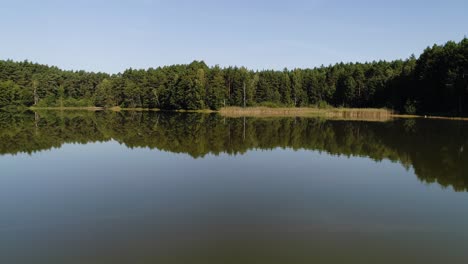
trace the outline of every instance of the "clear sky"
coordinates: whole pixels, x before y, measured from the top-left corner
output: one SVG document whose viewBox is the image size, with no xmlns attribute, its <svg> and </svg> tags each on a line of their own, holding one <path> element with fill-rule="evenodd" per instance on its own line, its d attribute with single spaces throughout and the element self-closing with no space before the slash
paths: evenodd
<svg viewBox="0 0 468 264">
<path fill-rule="evenodd" d="M 128 68 L 144 68 L 183 63 L 188 63 L 194 60 L 203 60 L 209 65 L 227 66 L 231 65 L 244 66 L 254 69 L 276 69 L 302 67 L 312 67 L 340 62 L 406 58 L 412 54 L 419 55 L 424 48 L 435 43 L 442 44 L 449 40 L 461 40 L 468 32 L 468 0 L 425 1 L 397 0 L 390 1 L 370 0 L 339 1 L 333 0 L 287 0 L 279 1 L 233 0 L 229 1 L 203 0 L 194 1 L 182 0 L 146 0 L 110 1 L 88 0 L 81 1 L 51 0 L 0 0 L 0 31 L 2 35 L 0 46 L 0 59 L 28 60 L 44 64 L 55 65 L 65 69 L 101 71 L 115 73 Z"/>
</svg>

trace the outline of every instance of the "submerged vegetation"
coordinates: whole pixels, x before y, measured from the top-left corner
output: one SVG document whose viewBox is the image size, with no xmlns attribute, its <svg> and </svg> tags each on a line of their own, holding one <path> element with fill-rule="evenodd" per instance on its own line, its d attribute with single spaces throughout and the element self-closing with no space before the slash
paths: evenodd
<svg viewBox="0 0 468 264">
<path fill-rule="evenodd" d="M 400 163 L 408 169 L 414 169 L 415 173 L 422 181 L 430 183 L 436 182 L 443 186 L 451 186 L 458 191 L 468 191 L 468 154 L 463 150 L 468 143 L 468 123 L 459 121 L 416 119 L 399 119 L 389 122 L 346 121 L 311 118 L 272 118 L 260 119 L 247 117 L 241 118 L 229 118 L 214 114 L 118 111 L 43 111 L 35 112 L 27 111 L 22 113 L 0 111 L 0 154 L 32 153 L 61 146 L 66 143 L 77 143 L 81 144 L 114 140 L 130 148 L 142 147 L 180 153 L 185 153 L 195 158 L 211 154 L 227 153 L 231 155 L 240 154 L 252 149 L 290 148 L 296 150 L 302 149 L 322 151 L 335 155 L 368 157 L 376 161 L 389 160 Z"/>
<path fill-rule="evenodd" d="M 421 114 L 468 115 L 468 39 L 465 38 L 458 43 L 451 41 L 443 45 L 435 45 L 426 49 L 419 58 L 412 56 L 406 60 L 384 61 L 361 63 L 342 63 L 310 69 L 298 69 L 278 71 L 269 70 L 255 71 L 240 67 L 209 67 L 203 62 L 195 61 L 187 65 L 176 65 L 144 70 L 129 69 L 119 74 L 96 73 L 81 71 L 65 71 L 58 68 L 29 62 L 0 61 L 0 108 L 24 106 L 67 108 L 66 107 L 109 107 L 176 110 L 192 110 L 209 109 L 216 110 L 224 106 L 311 107 L 323 108 L 328 106 L 358 108 L 385 108 L 408 114 Z"/>
</svg>

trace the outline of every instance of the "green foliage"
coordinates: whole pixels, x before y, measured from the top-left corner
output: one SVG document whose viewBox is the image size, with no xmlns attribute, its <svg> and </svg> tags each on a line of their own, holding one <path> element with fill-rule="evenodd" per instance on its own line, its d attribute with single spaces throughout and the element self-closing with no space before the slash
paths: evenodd
<svg viewBox="0 0 468 264">
<path fill-rule="evenodd" d="M 57 101 L 57 99 L 54 95 L 50 95 L 40 100 L 36 106 L 39 107 L 58 107 L 60 106 Z"/>
<path fill-rule="evenodd" d="M 214 67 L 210 75 L 207 86 L 206 91 L 206 104 L 211 110 L 216 110 L 223 106 L 225 98 L 224 93 L 225 93 L 224 84 L 225 81 L 220 68 L 218 67 Z"/>
<path fill-rule="evenodd" d="M 316 107 L 323 109 L 331 108 L 333 106 L 331 106 L 325 101 L 319 101 L 316 105 Z"/>
<path fill-rule="evenodd" d="M 417 110 L 416 103 L 417 105 L 416 101 L 408 99 L 405 104 L 404 108 L 404 112 L 411 115 L 416 114 Z"/>
<path fill-rule="evenodd" d="M 107 79 L 104 79 L 96 88 L 96 90 L 94 94 L 93 101 L 95 106 L 104 107 L 111 107 L 116 105 L 116 103 L 112 95 L 112 88 L 113 86 L 111 81 Z"/>
<path fill-rule="evenodd" d="M 468 115 L 468 38 L 457 43 L 448 41 L 445 45 L 435 45 L 425 50 L 418 59 L 413 55 L 406 60 L 384 61 L 377 61 L 362 63 L 342 63 L 310 69 L 299 69 L 278 71 L 270 70 L 254 71 L 241 67 L 209 67 L 202 61 L 195 61 L 187 65 L 176 65 L 145 70 L 128 69 L 122 73 L 112 75 L 97 73 L 64 71 L 57 68 L 26 62 L 0 61 L 0 106 L 15 105 L 33 106 L 37 101 L 37 106 L 61 106 L 90 104 L 105 107 L 119 106 L 131 108 L 139 108 L 182 109 L 193 110 L 208 108 L 216 110 L 223 106 L 252 106 L 256 105 L 287 106 L 327 105 L 349 107 L 388 107 L 401 112 L 416 112 L 415 105 L 408 105 L 407 98 L 417 101 L 417 113 L 440 113 L 456 115 Z"/>
<path fill-rule="evenodd" d="M 19 86 L 12 81 L 2 81 L 4 82 L 0 82 L 0 107 L 4 107 L 17 104 L 20 99 L 20 91 Z"/>
<path fill-rule="evenodd" d="M 90 107 L 94 106 L 92 99 L 85 99 L 87 98 L 80 99 L 68 98 L 63 100 L 63 106 L 66 107 Z"/>
</svg>

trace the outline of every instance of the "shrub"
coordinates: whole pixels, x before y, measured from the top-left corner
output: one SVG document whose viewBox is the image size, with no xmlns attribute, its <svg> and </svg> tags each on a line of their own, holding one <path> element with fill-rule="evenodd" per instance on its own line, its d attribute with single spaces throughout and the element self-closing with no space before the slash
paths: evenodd
<svg viewBox="0 0 468 264">
<path fill-rule="evenodd" d="M 36 106 L 39 107 L 57 107 L 58 105 L 55 97 L 53 96 L 48 96 L 39 100 Z"/>
<path fill-rule="evenodd" d="M 405 104 L 404 108 L 404 112 L 411 115 L 416 114 L 417 110 L 417 106 L 416 108 L 417 103 L 416 101 L 408 99 Z"/>
<path fill-rule="evenodd" d="M 66 107 L 86 107 L 93 106 L 93 103 L 91 99 L 82 99 L 68 98 L 64 100 L 63 105 Z"/>
<path fill-rule="evenodd" d="M 331 106 L 325 101 L 320 101 L 317 103 L 317 107 L 321 109 L 331 108 Z"/>
</svg>

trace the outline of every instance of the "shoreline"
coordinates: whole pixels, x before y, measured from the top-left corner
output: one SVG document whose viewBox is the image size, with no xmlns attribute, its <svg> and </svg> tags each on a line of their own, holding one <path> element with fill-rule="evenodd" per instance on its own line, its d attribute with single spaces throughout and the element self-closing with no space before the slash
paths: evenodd
<svg viewBox="0 0 468 264">
<path fill-rule="evenodd" d="M 321 117 L 331 119 L 374 121 L 385 121 L 397 118 L 405 118 L 409 119 L 418 118 L 448 120 L 468 121 L 468 117 L 464 117 L 428 115 L 419 115 L 397 114 L 388 109 L 380 108 L 324 108 L 302 107 L 295 108 L 293 107 L 282 107 L 278 108 L 264 107 L 224 107 L 217 110 L 204 109 L 196 110 L 166 110 L 154 108 L 129 108 L 113 107 L 109 108 L 101 107 L 28 107 L 27 109 L 34 111 L 38 110 L 53 111 L 112 111 L 116 112 L 125 111 L 152 112 L 167 112 L 190 113 L 203 113 L 207 114 L 216 113 L 222 116 L 235 118 L 246 117 L 268 118 L 275 117 Z"/>
</svg>

